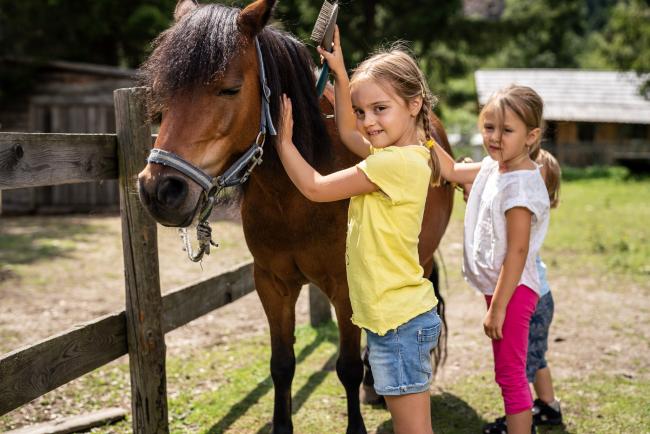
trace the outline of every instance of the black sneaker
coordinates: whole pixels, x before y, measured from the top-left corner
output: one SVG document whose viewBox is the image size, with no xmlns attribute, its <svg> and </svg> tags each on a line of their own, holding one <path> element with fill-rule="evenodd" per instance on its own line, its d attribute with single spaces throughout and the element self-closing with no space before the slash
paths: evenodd
<svg viewBox="0 0 650 434">
<path fill-rule="evenodd" d="M 508 433 L 506 421 L 506 417 L 504 416 L 498 418 L 493 422 L 485 424 L 483 427 L 483 434 L 506 434 Z M 534 423 L 531 427 L 531 434 L 537 434 L 537 432 Z"/>
<path fill-rule="evenodd" d="M 533 424 L 542 426 L 543 425 L 562 425 L 563 423 L 562 415 L 561 410 L 557 411 L 546 403 L 540 399 L 536 399 L 532 410 L 533 418 Z"/>
</svg>

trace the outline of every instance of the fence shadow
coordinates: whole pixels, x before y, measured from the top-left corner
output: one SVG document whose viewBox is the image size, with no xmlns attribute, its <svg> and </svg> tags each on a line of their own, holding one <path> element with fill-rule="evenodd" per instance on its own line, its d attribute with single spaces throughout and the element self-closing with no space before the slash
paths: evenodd
<svg viewBox="0 0 650 434">
<path fill-rule="evenodd" d="M 260 381 L 256 387 L 237 403 L 232 406 L 228 413 L 206 431 L 209 434 L 219 434 L 224 432 L 239 418 L 261 399 L 267 393 L 274 388 L 271 376 L 269 374 L 264 380 Z M 311 375 L 306 383 L 298 392 L 293 395 L 292 406 L 292 413 L 295 414 L 306 401 L 319 384 L 323 382 L 337 358 L 339 354 L 334 354 L 325 363 L 322 368 Z M 296 365 L 300 364 L 323 343 L 327 342 L 334 343 L 338 343 L 338 335 L 332 329 L 337 330 L 336 327 L 332 327 L 333 322 L 316 327 L 317 335 L 313 341 L 303 348 L 296 357 Z M 270 421 L 258 430 L 258 434 L 270 432 L 271 427 Z"/>
</svg>

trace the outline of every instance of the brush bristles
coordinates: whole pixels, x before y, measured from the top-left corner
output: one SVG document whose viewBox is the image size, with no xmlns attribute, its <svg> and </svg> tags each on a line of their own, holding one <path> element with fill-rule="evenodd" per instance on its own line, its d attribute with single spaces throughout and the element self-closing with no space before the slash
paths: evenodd
<svg viewBox="0 0 650 434">
<path fill-rule="evenodd" d="M 320 44 L 325 34 L 328 25 L 332 15 L 335 5 L 325 0 L 322 6 L 310 38 L 313 41 Z"/>
</svg>

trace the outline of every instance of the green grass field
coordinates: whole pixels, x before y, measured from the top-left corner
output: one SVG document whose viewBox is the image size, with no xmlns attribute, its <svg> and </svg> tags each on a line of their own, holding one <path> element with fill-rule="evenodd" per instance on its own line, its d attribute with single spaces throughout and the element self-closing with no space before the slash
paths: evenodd
<svg viewBox="0 0 650 434">
<path fill-rule="evenodd" d="M 556 297 L 556 319 L 551 333 L 553 341 L 549 360 L 555 371 L 556 390 L 562 401 L 567 426 L 554 429 L 540 429 L 540 433 L 650 433 L 650 179 L 631 179 L 619 170 L 604 170 L 597 173 L 569 172 L 563 184 L 560 207 L 552 212 L 552 222 L 542 255 L 549 265 L 551 283 Z M 269 371 L 270 351 L 266 334 L 207 349 L 195 348 L 180 357 L 167 357 L 170 432 L 179 433 L 269 433 L 273 401 L 273 387 Z M 465 343 L 469 348 L 459 357 L 460 344 L 450 345 L 450 366 L 458 368 L 433 389 L 431 398 L 433 426 L 437 434 L 479 433 L 482 424 L 501 414 L 500 395 L 493 381 L 485 340 L 470 328 L 462 328 L 464 319 L 460 313 L 453 321 L 450 342 Z M 293 418 L 296 433 L 345 433 L 346 409 L 345 395 L 334 370 L 337 351 L 337 331 L 334 323 L 317 328 L 302 326 L 297 329 L 295 351 L 298 364 L 293 385 Z M 129 393 L 128 365 L 122 359 L 47 395 L 38 404 L 45 405 L 56 399 L 67 399 L 78 410 L 88 411 L 113 405 Z M 450 246 L 458 244 L 464 205 L 458 195 L 449 237 L 444 244 L 450 283 L 449 310 L 464 303 L 481 303 L 459 279 L 457 270 L 459 257 Z M 362 407 L 368 432 L 393 433 L 389 414 L 381 408 Z M 104 433 L 131 433 L 131 420 L 92 431 Z M 11 423 L 12 413 L 0 418 L 0 431 Z"/>
</svg>

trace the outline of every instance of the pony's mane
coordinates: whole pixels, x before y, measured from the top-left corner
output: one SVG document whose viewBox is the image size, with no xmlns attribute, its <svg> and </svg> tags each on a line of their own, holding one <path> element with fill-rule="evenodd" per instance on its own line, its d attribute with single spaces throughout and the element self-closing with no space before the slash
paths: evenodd
<svg viewBox="0 0 650 434">
<path fill-rule="evenodd" d="M 239 52 L 243 35 L 236 24 L 240 9 L 214 4 L 205 4 L 194 10 L 156 38 L 153 52 L 140 68 L 140 82 L 151 89 L 149 106 L 153 112 L 160 112 L 173 101 L 173 97 L 180 92 L 208 84 L 225 71 L 231 59 Z M 294 123 L 294 142 L 305 159 L 313 165 L 329 159 L 330 141 L 318 103 L 318 98 L 315 91 L 314 64 L 304 44 L 288 33 L 267 26 L 258 36 L 264 61 L 268 86 L 271 90 L 271 115 L 277 129 L 280 125 L 281 107 L 281 94 L 286 93 L 292 100 Z M 265 150 L 265 163 L 280 164 L 274 148 L 275 137 L 268 135 Z"/>
</svg>

